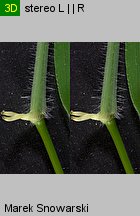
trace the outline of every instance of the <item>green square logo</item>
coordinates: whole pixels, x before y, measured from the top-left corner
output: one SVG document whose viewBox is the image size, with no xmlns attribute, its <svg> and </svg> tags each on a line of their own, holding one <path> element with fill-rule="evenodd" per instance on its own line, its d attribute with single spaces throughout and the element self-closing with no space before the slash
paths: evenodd
<svg viewBox="0 0 140 216">
<path fill-rule="evenodd" d="M 20 0 L 0 0 L 0 16 L 20 16 Z"/>
</svg>

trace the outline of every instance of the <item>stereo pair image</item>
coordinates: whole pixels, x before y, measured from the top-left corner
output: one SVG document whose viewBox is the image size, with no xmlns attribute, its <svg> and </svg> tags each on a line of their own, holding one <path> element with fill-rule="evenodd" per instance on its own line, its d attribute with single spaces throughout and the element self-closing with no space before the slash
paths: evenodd
<svg viewBox="0 0 140 216">
<path fill-rule="evenodd" d="M 140 87 L 140 76 L 138 72 L 140 65 L 139 57 L 140 53 L 139 43 L 100 42 L 57 42 L 51 43 L 44 42 L 28 43 L 24 42 L 6 43 L 0 43 L 0 110 L 1 114 L 0 127 L 0 173 L 3 174 L 114 174 L 135 174 L 140 173 L 140 140 L 139 99 L 137 92 Z"/>
</svg>

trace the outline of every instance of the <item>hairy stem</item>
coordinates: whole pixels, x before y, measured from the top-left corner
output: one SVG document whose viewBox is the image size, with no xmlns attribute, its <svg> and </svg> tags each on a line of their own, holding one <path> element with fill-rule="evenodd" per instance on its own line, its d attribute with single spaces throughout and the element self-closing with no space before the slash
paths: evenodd
<svg viewBox="0 0 140 216">
<path fill-rule="evenodd" d="M 46 73 L 47 69 L 48 53 L 48 43 L 46 42 L 38 42 L 37 45 L 36 57 L 34 71 L 34 75 L 32 89 L 31 98 L 30 111 L 34 113 L 38 113 L 41 114 L 45 113 L 46 109 Z"/>
<path fill-rule="evenodd" d="M 46 110 L 46 74 L 47 70 L 48 54 L 48 43 L 44 42 L 38 42 L 37 45 L 36 57 L 35 64 L 34 74 L 32 90 L 31 99 L 30 112 L 33 113 L 37 114 L 37 116 L 42 116 L 41 118 L 39 117 L 38 121 L 34 122 L 39 133 L 44 143 L 45 147 L 47 151 L 53 167 L 56 174 L 63 174 L 63 171 L 58 157 L 54 146 L 44 120 L 43 118 Z"/>
<path fill-rule="evenodd" d="M 117 111 L 117 75 L 118 69 L 119 51 L 119 42 L 108 42 L 107 49 L 106 61 L 105 66 L 104 78 L 102 91 L 100 111 L 103 114 L 112 114 L 116 115 Z"/>
</svg>

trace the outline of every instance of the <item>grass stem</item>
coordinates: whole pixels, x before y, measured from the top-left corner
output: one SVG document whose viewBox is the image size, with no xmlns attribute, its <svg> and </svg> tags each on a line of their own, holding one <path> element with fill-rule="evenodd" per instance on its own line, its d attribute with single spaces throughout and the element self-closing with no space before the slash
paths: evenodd
<svg viewBox="0 0 140 216">
<path fill-rule="evenodd" d="M 106 126 L 113 140 L 117 150 L 122 163 L 126 173 L 129 174 L 134 174 L 134 170 L 133 169 L 127 153 L 123 142 L 117 126 L 115 119 L 112 119 L 111 121 L 106 124 Z"/>
<path fill-rule="evenodd" d="M 44 143 L 44 145 L 47 151 L 53 167 L 56 174 L 64 174 L 63 170 L 55 149 L 50 136 L 48 130 L 46 126 L 45 121 L 46 120 L 42 119 L 40 121 L 36 123 L 36 127 Z"/>
<path fill-rule="evenodd" d="M 48 57 L 48 43 L 46 42 L 38 42 L 37 44 L 36 57 L 35 62 L 34 73 L 32 89 L 31 97 L 30 112 L 38 114 L 38 113 L 41 114 L 45 113 L 46 109 L 46 76 Z"/>
<path fill-rule="evenodd" d="M 119 52 L 119 42 L 108 42 L 107 49 L 106 59 L 105 66 L 104 78 L 102 92 L 101 100 L 100 111 L 103 114 L 101 115 L 114 114 L 116 115 L 117 111 L 117 98 L 116 100 L 117 94 L 117 74 L 118 70 Z"/>
</svg>

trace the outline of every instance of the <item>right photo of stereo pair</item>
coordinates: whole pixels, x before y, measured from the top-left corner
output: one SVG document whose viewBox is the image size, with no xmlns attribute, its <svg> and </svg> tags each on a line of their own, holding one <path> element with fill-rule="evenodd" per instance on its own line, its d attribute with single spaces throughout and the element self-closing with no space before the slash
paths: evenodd
<svg viewBox="0 0 140 216">
<path fill-rule="evenodd" d="M 125 174 L 136 174 L 140 173 L 140 92 L 140 42 L 99 42 L 101 43 L 93 42 L 82 43 L 71 43 L 71 59 L 71 108 L 70 141 L 71 157 L 70 155 L 71 167 L 71 173 L 76 174 Z"/>
</svg>

